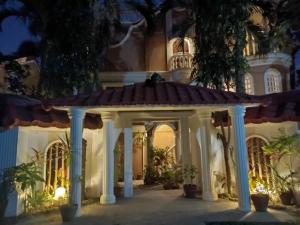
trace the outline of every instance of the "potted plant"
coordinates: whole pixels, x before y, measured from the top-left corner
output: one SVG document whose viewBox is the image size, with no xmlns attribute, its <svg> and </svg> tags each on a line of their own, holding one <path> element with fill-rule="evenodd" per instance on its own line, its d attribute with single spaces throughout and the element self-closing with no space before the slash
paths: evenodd
<svg viewBox="0 0 300 225">
<path fill-rule="evenodd" d="M 76 204 L 64 204 L 60 206 L 60 211 L 62 218 L 63 222 L 67 222 L 72 221 L 75 216 L 76 212 L 78 208 L 78 205 Z"/>
<path fill-rule="evenodd" d="M 44 180 L 41 176 L 40 170 L 35 161 L 28 163 L 23 163 L 13 167 L 8 168 L 3 170 L 0 179 L 0 218 L 4 217 L 5 211 L 8 204 L 9 198 L 9 194 L 14 191 L 21 192 L 25 193 L 25 200 L 24 205 L 27 206 L 26 199 L 30 193 L 35 191 L 36 183 L 39 182 L 44 182 Z"/>
<path fill-rule="evenodd" d="M 164 189 L 166 190 L 175 189 L 179 189 L 179 185 L 180 181 L 179 174 L 178 172 L 179 168 L 178 166 L 174 164 L 172 167 L 163 167 L 161 175 L 163 186 Z"/>
<path fill-rule="evenodd" d="M 270 156 L 272 160 L 272 164 L 269 165 L 273 172 L 276 190 L 278 194 L 282 204 L 287 205 L 292 205 L 293 193 L 295 189 L 295 176 L 297 172 L 294 171 L 296 167 L 294 167 L 296 160 L 299 155 L 300 151 L 299 140 L 299 134 L 295 134 L 287 136 L 283 134 L 280 136 L 273 139 L 270 143 L 263 147 L 263 150 L 265 154 Z M 280 163 L 283 159 L 285 163 Z"/>
<path fill-rule="evenodd" d="M 266 183 L 259 177 L 254 176 L 250 170 L 249 174 L 249 178 L 250 194 L 251 192 L 250 197 L 254 206 L 256 211 L 260 211 L 262 212 L 266 211 L 269 204 L 269 198 L 270 200 L 269 194 L 266 188 Z"/>
<path fill-rule="evenodd" d="M 190 198 L 195 198 L 197 193 L 197 185 L 193 184 L 193 181 L 196 176 L 197 170 L 197 168 L 193 165 L 186 165 L 184 168 L 183 173 L 185 180 L 187 180 L 190 182 L 183 185 L 184 193 L 185 197 Z"/>
</svg>

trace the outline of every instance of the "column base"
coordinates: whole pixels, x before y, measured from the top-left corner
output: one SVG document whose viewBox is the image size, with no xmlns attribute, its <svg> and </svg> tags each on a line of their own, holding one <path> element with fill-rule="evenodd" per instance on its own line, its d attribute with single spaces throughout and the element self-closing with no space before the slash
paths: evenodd
<svg viewBox="0 0 300 225">
<path fill-rule="evenodd" d="M 202 198 L 203 200 L 208 201 L 214 201 L 218 200 L 218 196 L 217 193 L 213 192 L 214 193 L 204 192 L 203 191 Z"/>
<path fill-rule="evenodd" d="M 124 197 L 127 198 L 132 198 L 133 196 L 133 192 L 132 188 L 125 189 L 124 187 Z"/>
<path fill-rule="evenodd" d="M 114 194 L 110 195 L 101 195 L 100 199 L 100 203 L 105 205 L 106 204 L 112 204 L 116 203 L 116 199 Z"/>
<path fill-rule="evenodd" d="M 249 212 L 251 212 L 251 207 L 238 207 L 237 209 L 240 211 L 248 213 Z"/>
</svg>

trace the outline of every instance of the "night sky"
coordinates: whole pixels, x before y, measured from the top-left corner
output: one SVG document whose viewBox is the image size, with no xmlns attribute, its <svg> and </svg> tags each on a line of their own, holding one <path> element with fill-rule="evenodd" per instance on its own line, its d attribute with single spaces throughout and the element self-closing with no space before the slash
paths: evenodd
<svg viewBox="0 0 300 225">
<path fill-rule="evenodd" d="M 15 52 L 20 44 L 21 43 L 25 40 L 37 40 L 37 38 L 32 36 L 31 35 L 28 31 L 28 30 L 25 23 L 18 18 L 12 17 L 6 20 L 5 20 L 3 24 L 2 25 L 3 30 L 0 34 L 0 52 L 1 52 L 5 55 Z M 17 8 L 22 5 L 16 1 L 12 1 L 5 5 L 7 6 Z M 162 0 L 154 0 L 154 3 L 157 4 L 161 3 Z M 139 1 L 144 2 L 144 0 Z"/>
<path fill-rule="evenodd" d="M 35 40 L 35 37 L 31 36 L 25 24 L 17 18 L 12 17 L 12 18 L 7 19 L 3 24 L 3 30 L 0 34 L 0 52 L 1 52 L 6 55 L 12 53 L 17 50 L 18 47 L 22 41 L 30 39 L 31 40 Z"/>
</svg>

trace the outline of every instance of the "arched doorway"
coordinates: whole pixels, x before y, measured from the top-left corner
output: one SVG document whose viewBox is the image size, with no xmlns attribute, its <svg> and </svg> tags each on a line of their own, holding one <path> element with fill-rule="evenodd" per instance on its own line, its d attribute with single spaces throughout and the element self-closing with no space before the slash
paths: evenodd
<svg viewBox="0 0 300 225">
<path fill-rule="evenodd" d="M 264 138 L 257 136 L 252 136 L 247 139 L 248 160 L 249 162 L 249 170 L 252 174 L 253 176 L 258 177 L 268 184 L 269 186 L 273 186 L 272 172 L 270 167 L 268 166 L 271 165 L 271 161 L 270 156 L 264 154 L 262 147 L 267 144 L 267 142 Z"/>
<path fill-rule="evenodd" d="M 170 126 L 172 125 L 166 124 L 160 124 L 158 125 L 157 125 L 153 132 L 153 141 L 152 143 L 154 148 L 163 149 L 165 149 L 167 152 L 170 158 L 172 158 L 175 163 L 176 161 L 176 135 L 175 135 L 173 127 Z"/>
</svg>

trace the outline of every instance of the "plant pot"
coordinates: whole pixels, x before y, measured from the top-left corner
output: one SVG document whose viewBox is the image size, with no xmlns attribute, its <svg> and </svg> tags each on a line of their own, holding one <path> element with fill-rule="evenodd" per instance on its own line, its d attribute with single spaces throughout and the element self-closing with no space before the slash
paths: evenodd
<svg viewBox="0 0 300 225">
<path fill-rule="evenodd" d="M 283 205 L 291 205 L 293 197 L 293 195 L 292 191 L 288 190 L 290 191 L 283 192 L 279 195 L 281 202 Z"/>
<path fill-rule="evenodd" d="M 260 211 L 262 212 L 266 211 L 268 206 L 269 200 L 269 195 L 267 194 L 262 194 L 258 193 L 260 194 L 251 194 L 251 199 L 255 208 L 256 211 Z"/>
<path fill-rule="evenodd" d="M 197 185 L 193 184 L 185 184 L 183 185 L 184 193 L 185 197 L 188 198 L 195 198 L 197 193 Z"/>
<path fill-rule="evenodd" d="M 77 204 L 71 205 L 65 204 L 67 205 L 64 205 L 60 206 L 60 211 L 62 218 L 63 222 L 73 221 L 72 220 L 74 219 L 76 212 L 78 208 L 78 205 Z"/>
<path fill-rule="evenodd" d="M 297 207 L 300 207 L 300 188 L 295 190 L 294 189 L 294 193 L 293 191 L 295 202 Z"/>
<path fill-rule="evenodd" d="M 164 183 L 163 186 L 164 190 L 166 190 L 179 189 L 179 185 L 177 183 L 171 182 L 166 182 L 168 183 Z"/>
</svg>

